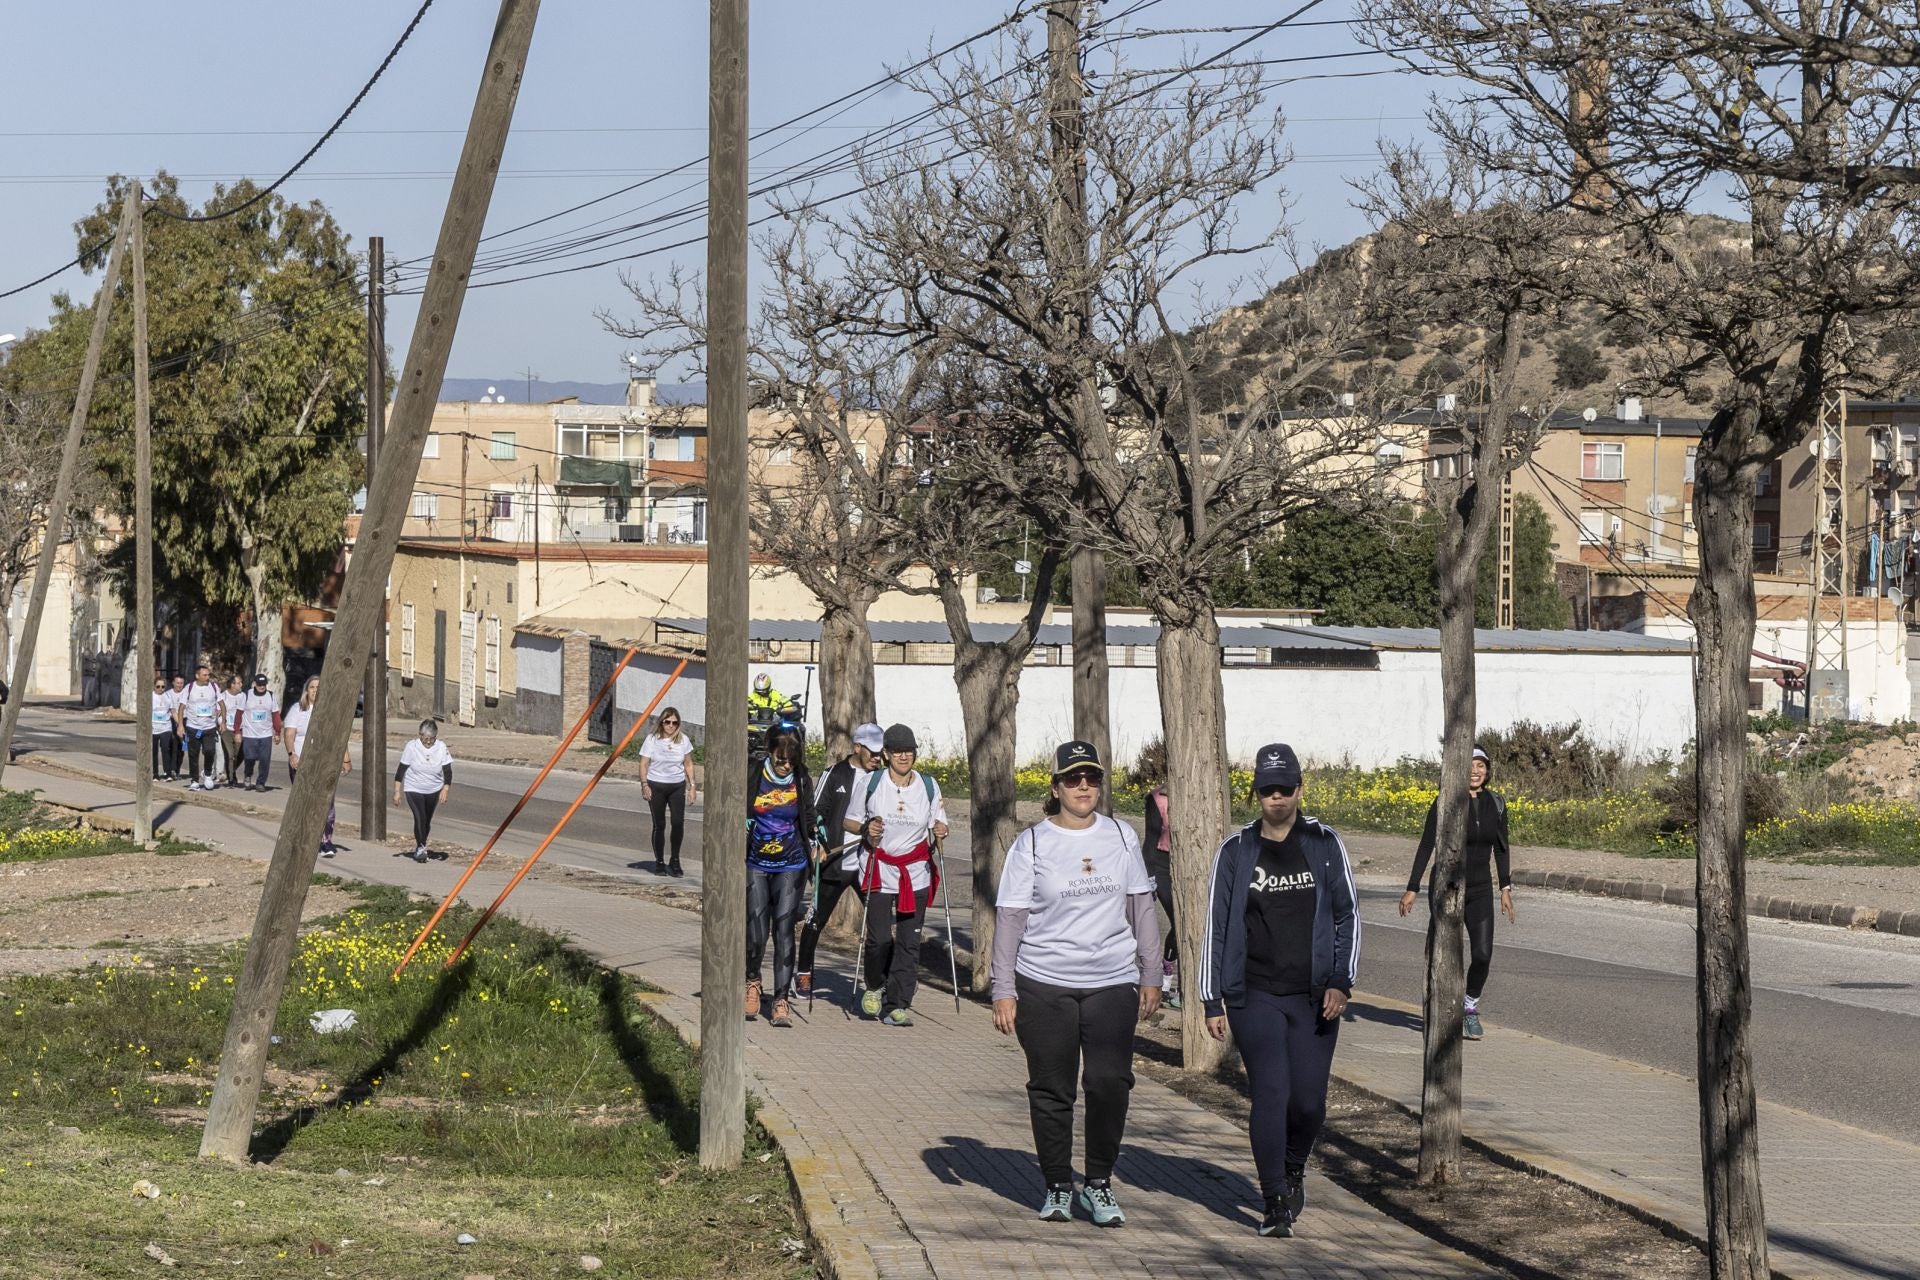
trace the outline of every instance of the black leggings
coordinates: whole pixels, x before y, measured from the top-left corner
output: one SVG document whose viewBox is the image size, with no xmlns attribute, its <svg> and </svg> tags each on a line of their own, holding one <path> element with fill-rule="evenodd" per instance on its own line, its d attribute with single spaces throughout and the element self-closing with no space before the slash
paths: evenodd
<svg viewBox="0 0 1920 1280">
<path fill-rule="evenodd" d="M 1325 1118 L 1329 1074 L 1339 1028 L 1338 1020 L 1323 1020 L 1315 997 L 1305 993 L 1280 997 L 1250 988 L 1243 1007 L 1228 1007 L 1227 1017 L 1248 1075 L 1251 1109 L 1249 1132 L 1262 1196 L 1269 1199 L 1283 1194 L 1286 1169 L 1303 1167 Z"/>
<path fill-rule="evenodd" d="M 671 815 L 671 864 L 678 865 L 680 861 L 684 829 L 686 782 L 649 782 L 650 794 L 649 804 L 652 822 L 651 841 L 655 863 L 668 861 L 667 855 L 663 854 L 669 811 Z"/>
<path fill-rule="evenodd" d="M 1169 925 L 1164 938 L 1163 958 L 1168 964 L 1178 960 L 1177 925 L 1169 855 L 1155 851 L 1146 855 L 1146 866 L 1155 883 L 1155 895 L 1160 906 L 1166 913 Z"/>
<path fill-rule="evenodd" d="M 171 771 L 171 763 L 173 756 L 173 746 L 176 740 L 172 729 L 152 733 L 151 768 L 151 776 L 158 779 Z"/>
<path fill-rule="evenodd" d="M 1031 1122 L 1042 1175 L 1049 1186 L 1067 1185 L 1072 1181 L 1072 1138 L 1077 1075 L 1086 1095 L 1085 1177 L 1092 1181 L 1110 1177 L 1123 1139 L 1133 1077 L 1131 1062 L 1139 1002 L 1138 986 L 1129 983 L 1094 989 L 1074 989 L 1044 984 L 1016 974 L 1016 1034 L 1026 1056 L 1029 1070 L 1028 1094 Z"/>
<path fill-rule="evenodd" d="M 440 791 L 418 792 L 408 790 L 404 793 L 413 817 L 414 837 L 416 848 L 425 848 L 429 840 L 432 820 L 440 799 Z"/>
<path fill-rule="evenodd" d="M 813 968 L 818 940 L 844 893 L 851 890 L 858 895 L 855 872 L 840 872 L 836 869 L 823 869 L 818 889 L 819 896 L 810 919 L 801 932 L 799 939 L 797 969 L 799 973 L 810 975 Z"/>
<path fill-rule="evenodd" d="M 776 999 L 788 997 L 792 985 L 796 928 L 808 873 L 806 868 L 770 872 L 748 866 L 746 975 L 749 980 L 759 981 L 769 935 L 773 944 L 773 994 Z"/>
<path fill-rule="evenodd" d="M 1470 953 L 1466 982 L 1466 995 L 1477 1002 L 1485 988 L 1492 960 L 1496 912 L 1493 890 L 1489 887 L 1485 889 L 1469 888 L 1464 901 L 1464 914 Z"/>
</svg>

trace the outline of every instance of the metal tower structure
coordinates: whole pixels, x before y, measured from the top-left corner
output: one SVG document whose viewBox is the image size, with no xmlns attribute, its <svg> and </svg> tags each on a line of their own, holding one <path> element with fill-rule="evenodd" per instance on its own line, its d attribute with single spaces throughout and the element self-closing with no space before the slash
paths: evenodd
<svg viewBox="0 0 1920 1280">
<path fill-rule="evenodd" d="M 1807 718 L 1811 724 L 1848 717 L 1848 656 L 1847 616 L 1850 587 L 1847 494 L 1847 393 L 1836 377 L 1821 398 L 1812 450 L 1816 463 L 1816 510 L 1810 568 L 1807 665 L 1806 670 Z M 1836 597 L 1831 617 L 1823 607 L 1825 596 Z"/>
<path fill-rule="evenodd" d="M 1514 594 L 1514 502 L 1512 473 L 1508 472 L 1502 477 L 1500 495 L 1500 523 L 1499 527 L 1497 608 L 1496 625 L 1498 629 L 1513 629 L 1515 625 Z"/>
</svg>

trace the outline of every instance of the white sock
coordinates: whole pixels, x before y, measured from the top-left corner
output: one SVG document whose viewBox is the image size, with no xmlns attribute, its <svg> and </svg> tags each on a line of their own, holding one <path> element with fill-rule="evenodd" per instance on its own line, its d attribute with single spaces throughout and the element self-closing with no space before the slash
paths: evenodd
<svg viewBox="0 0 1920 1280">
<path fill-rule="evenodd" d="M 1465 999 L 1465 1012 L 1470 1013 L 1477 1013 L 1479 1002 L 1477 997 L 1467 996 Z"/>
</svg>

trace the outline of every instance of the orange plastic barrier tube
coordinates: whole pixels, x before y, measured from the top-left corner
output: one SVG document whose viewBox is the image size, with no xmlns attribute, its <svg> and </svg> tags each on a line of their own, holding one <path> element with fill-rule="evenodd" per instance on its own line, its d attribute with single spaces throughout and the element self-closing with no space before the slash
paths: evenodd
<svg viewBox="0 0 1920 1280">
<path fill-rule="evenodd" d="M 527 859 L 447 959 L 444 967 L 450 968 L 459 960 L 473 940 L 575 815 L 642 727 L 646 724 L 661 701 L 688 664 L 688 660 L 682 659 L 644 710 L 636 719 L 619 744 L 591 777 L 587 784 L 550 833 Z"/>
<path fill-rule="evenodd" d="M 423 928 L 394 970 L 392 976 L 395 980 L 400 976 L 497 842 L 529 802 L 577 736 L 615 686 L 620 675 L 637 653 L 637 649 L 629 648 L 588 706 L 559 744 L 550 759 L 503 820 Z"/>
</svg>

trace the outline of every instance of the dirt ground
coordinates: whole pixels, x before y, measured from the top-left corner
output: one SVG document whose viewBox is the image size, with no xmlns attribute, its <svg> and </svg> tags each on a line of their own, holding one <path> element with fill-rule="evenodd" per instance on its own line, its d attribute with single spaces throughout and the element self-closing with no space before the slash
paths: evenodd
<svg viewBox="0 0 1920 1280">
<path fill-rule="evenodd" d="M 1415 1186 L 1419 1146 L 1419 1122 L 1399 1107 L 1335 1080 L 1330 1090 L 1328 1120 L 1312 1160 L 1331 1181 L 1417 1231 L 1524 1280 L 1703 1280 L 1709 1272 L 1704 1252 L 1690 1242 L 1679 1241 L 1630 1214 L 1561 1181 L 1515 1169 L 1469 1147 L 1461 1184 L 1438 1193 Z M 1244 1126 L 1249 1118 L 1245 1078 L 1236 1057 L 1216 1076 L 1187 1077 L 1178 1070 L 1178 1016 L 1162 1014 L 1139 1031 L 1135 1068 L 1210 1110 Z"/>
<path fill-rule="evenodd" d="M 0 975 L 48 973 L 126 957 L 148 946 L 221 943 L 246 936 L 251 929 L 265 873 L 265 864 L 219 853 L 197 853 L 172 856 L 130 853 L 9 865 L 0 869 Z M 341 912 L 355 901 L 345 890 L 317 885 L 308 894 L 304 919 L 311 920 Z"/>
</svg>

